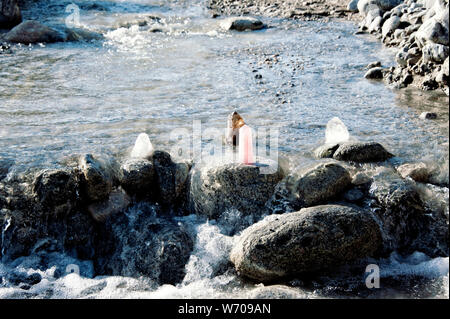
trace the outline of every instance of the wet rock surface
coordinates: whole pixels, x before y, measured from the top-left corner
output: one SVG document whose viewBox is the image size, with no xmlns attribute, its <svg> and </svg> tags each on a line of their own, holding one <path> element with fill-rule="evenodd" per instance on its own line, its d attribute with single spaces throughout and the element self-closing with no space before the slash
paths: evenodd
<svg viewBox="0 0 450 319">
<path fill-rule="evenodd" d="M 234 208 L 245 214 L 253 214 L 263 212 L 266 203 L 273 193 L 276 185 L 283 177 L 283 173 L 277 163 L 268 162 L 262 164 L 267 166 L 255 165 L 249 165 L 226 162 L 223 163 L 200 166 L 194 166 L 190 174 L 189 204 L 191 208 L 196 214 L 205 215 L 209 217 L 217 217 L 226 210 Z M 270 165 L 270 172 L 263 171 Z"/>
<path fill-rule="evenodd" d="M 381 243 L 380 229 L 371 213 L 353 207 L 334 205 L 325 205 L 306 208 L 297 212 L 274 216 L 270 216 L 244 230 L 238 242 L 233 248 L 231 255 L 231 259 L 240 274 L 255 280 L 265 282 L 291 275 L 330 267 L 349 262 L 372 255 L 378 248 Z"/>
<path fill-rule="evenodd" d="M 100 161 L 96 159 L 90 154 L 86 154 L 80 158 L 81 184 L 81 189 L 84 196 L 86 196 L 87 200 L 93 202 L 99 201 L 107 199 L 112 189 L 113 179 L 111 173 L 107 169 Z"/>
<path fill-rule="evenodd" d="M 193 239 L 183 226 L 170 219 L 157 217 L 154 210 L 141 205 L 139 209 L 132 209 L 109 220 L 99 237 L 99 253 L 101 257 L 96 260 L 95 267 L 97 273 L 106 275 L 137 276 L 145 276 L 158 285 L 179 283 L 184 277 L 186 264 L 193 248 Z"/>
<path fill-rule="evenodd" d="M 8 29 L 13 27 L 18 24 L 22 21 L 22 17 L 20 9 L 17 0 L 0 0 L 0 29 Z"/>
<path fill-rule="evenodd" d="M 256 299 L 296 299 L 305 298 L 306 294 L 302 293 L 301 289 L 296 289 L 292 287 L 281 285 L 271 285 L 267 286 L 261 287 L 254 290 L 249 294 L 249 298 Z"/>
<path fill-rule="evenodd" d="M 300 168 L 287 176 L 277 187 L 268 205 L 276 212 L 280 212 L 297 210 L 304 207 L 308 207 L 324 203 L 335 198 L 347 189 L 351 184 L 351 178 L 349 172 L 343 167 L 336 163 L 323 163 L 308 167 Z"/>
<path fill-rule="evenodd" d="M 339 161 L 362 162 L 382 162 L 394 156 L 390 153 L 380 144 L 375 142 L 343 142 L 338 144 L 325 144 L 317 148 L 314 153 L 317 158 L 332 158 Z"/>
<path fill-rule="evenodd" d="M 386 160 L 392 157 L 393 155 L 387 151 L 381 144 L 374 142 L 347 142 L 339 145 L 339 146 L 333 155 L 334 159 L 342 161 L 363 162 L 381 162 Z"/>
<path fill-rule="evenodd" d="M 156 200 L 165 205 L 183 204 L 186 200 L 188 183 L 188 176 L 191 166 L 188 162 L 174 163 L 169 153 L 162 151 L 155 151 L 152 157 L 153 166 L 155 171 L 156 193 Z"/>
<path fill-rule="evenodd" d="M 39 43 L 47 43 L 60 42 L 64 40 L 63 36 L 57 31 L 41 23 L 36 21 L 29 20 L 23 22 L 15 27 L 6 34 L 3 39 L 8 42 L 28 44 Z"/>
<path fill-rule="evenodd" d="M 61 169 L 59 170 L 45 170 L 38 175 L 33 182 L 32 189 L 33 194 L 40 205 L 50 213 L 52 211 L 63 214 L 68 213 L 74 207 L 77 196 L 78 186 L 78 182 L 76 176 L 73 171 Z"/>
<path fill-rule="evenodd" d="M 7 175 L 11 166 L 14 164 L 14 161 L 10 159 L 0 157 L 0 180 L 4 179 Z"/>
<path fill-rule="evenodd" d="M 250 30 L 259 30 L 265 28 L 266 26 L 263 22 L 255 18 L 247 17 L 231 17 L 233 18 L 228 18 L 222 21 L 221 20 L 220 26 L 225 30 L 247 31 Z"/>
<path fill-rule="evenodd" d="M 445 215 L 438 211 L 431 212 L 426 208 L 417 188 L 413 182 L 401 178 L 394 170 L 387 169 L 374 176 L 369 193 L 376 201 L 375 208 L 376 213 L 381 222 L 383 231 L 383 243 L 385 251 L 390 251 L 397 250 L 404 253 L 411 253 L 415 251 L 419 251 L 424 252 L 430 256 L 444 256 L 448 254 L 448 226 Z"/>
<path fill-rule="evenodd" d="M 397 170 L 403 178 L 405 178 L 409 177 L 418 182 L 427 183 L 429 180 L 432 173 L 429 167 L 424 163 L 411 163 L 409 164 L 404 164 L 398 167 Z"/>
<path fill-rule="evenodd" d="M 368 79 L 383 79 L 383 68 L 379 67 L 374 67 L 370 69 L 365 73 L 364 77 Z"/>
<path fill-rule="evenodd" d="M 139 197 L 146 197 L 150 194 L 155 191 L 156 187 L 155 180 L 155 171 L 153 163 L 150 161 L 142 159 L 129 159 L 121 165 L 119 176 L 119 181 L 121 185 L 126 192 L 131 195 L 135 195 Z"/>
</svg>

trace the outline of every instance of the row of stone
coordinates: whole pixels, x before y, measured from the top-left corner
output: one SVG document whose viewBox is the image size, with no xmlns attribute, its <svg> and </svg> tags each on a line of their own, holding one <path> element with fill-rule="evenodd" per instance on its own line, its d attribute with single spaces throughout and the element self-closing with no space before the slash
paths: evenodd
<svg viewBox="0 0 450 319">
<path fill-rule="evenodd" d="M 228 209 L 238 209 L 243 215 L 282 214 L 269 217 L 245 230 L 231 253 L 230 259 L 242 275 L 260 281 L 268 281 L 293 274 L 326 268 L 334 264 L 350 263 L 360 258 L 383 255 L 394 250 L 411 252 L 418 249 L 432 256 L 445 256 L 448 249 L 448 229 L 445 217 L 426 208 L 412 179 L 403 179 L 394 169 L 386 169 L 372 177 L 331 160 L 288 173 L 280 164 L 277 169 L 263 173 L 262 168 L 273 165 L 244 165 L 226 161 L 192 166 L 189 162 L 174 163 L 167 152 L 156 151 L 147 158 L 126 160 L 120 165 L 108 165 L 90 155 L 82 156 L 76 168 L 68 170 L 47 170 L 40 173 L 29 187 L 23 183 L 12 186 L 0 183 L 0 213 L 6 229 L 0 243 L 8 259 L 49 250 L 75 251 L 78 258 L 95 260 L 97 274 L 137 276 L 145 275 L 159 284 L 179 282 L 183 278 L 184 268 L 193 246 L 193 239 L 183 226 L 164 216 L 164 210 L 156 206 L 140 204 L 144 200 L 158 202 L 163 205 L 182 207 L 182 213 L 194 213 L 211 218 L 217 218 Z M 130 197 L 135 199 L 136 209 L 128 210 Z"/>
</svg>

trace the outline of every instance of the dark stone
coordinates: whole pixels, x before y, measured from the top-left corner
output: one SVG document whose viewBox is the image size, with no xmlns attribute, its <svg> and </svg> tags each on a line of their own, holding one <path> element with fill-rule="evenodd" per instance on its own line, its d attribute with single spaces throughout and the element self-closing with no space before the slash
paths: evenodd
<svg viewBox="0 0 450 319">
<path fill-rule="evenodd" d="M 151 159 L 152 159 L 155 172 L 155 180 L 157 188 L 156 191 L 156 200 L 161 204 L 170 206 L 181 203 L 186 197 L 188 177 L 190 166 L 188 163 L 174 163 L 171 158 L 170 154 L 166 152 L 156 150 L 153 154 Z"/>
<path fill-rule="evenodd" d="M 78 185 L 77 180 L 72 171 L 61 169 L 54 170 L 43 170 L 35 179 L 32 186 L 32 191 L 38 202 L 50 213 L 51 211 L 65 213 L 69 212 L 74 207 L 77 196 Z"/>
<path fill-rule="evenodd" d="M 21 12 L 17 0 L 0 0 L 0 29 L 9 29 L 15 26 L 21 22 L 22 20 Z"/>
<path fill-rule="evenodd" d="M 375 67 L 370 69 L 365 73 L 364 77 L 367 79 L 382 79 L 383 77 L 383 68 L 379 67 Z"/>
<path fill-rule="evenodd" d="M 142 159 L 131 159 L 122 164 L 119 175 L 119 181 L 122 187 L 129 195 L 136 196 L 142 198 L 147 197 L 156 192 L 157 187 L 155 179 L 155 170 L 152 162 Z"/>
<path fill-rule="evenodd" d="M 155 206 L 151 207 L 140 204 L 136 207 L 132 208 L 125 214 L 116 215 L 115 219 L 110 219 L 105 223 L 103 232 L 98 238 L 98 256 L 95 266 L 97 274 L 129 276 L 135 277 L 144 276 L 151 280 L 156 286 L 164 284 L 178 284 L 185 276 L 185 266 L 189 259 L 193 246 L 193 240 L 183 225 L 169 219 L 156 217 Z"/>
<path fill-rule="evenodd" d="M 87 208 L 93 219 L 99 222 L 103 222 L 110 216 L 122 212 L 126 209 L 130 202 L 129 197 L 121 190 L 116 190 L 111 192 L 108 199 L 101 202 L 97 202 L 90 204 Z"/>
<path fill-rule="evenodd" d="M 428 212 L 425 208 L 420 196 L 413 182 L 404 179 L 392 170 L 385 170 L 374 176 L 369 193 L 377 202 L 375 210 L 381 222 L 383 230 L 383 244 L 385 253 L 395 250 L 405 253 L 412 253 L 417 250 L 423 252 L 431 256 L 448 256 L 448 227 L 445 216 L 436 216 L 435 212 Z"/>
<path fill-rule="evenodd" d="M 347 142 L 341 144 L 335 152 L 333 156 L 334 159 L 342 161 L 363 162 L 382 162 L 394 156 L 385 150 L 385 149 L 381 144 L 374 142 Z"/>
<path fill-rule="evenodd" d="M 340 144 L 325 144 L 321 146 L 314 150 L 314 153 L 317 158 L 332 158 L 334 153 L 338 149 L 339 145 Z"/>
<path fill-rule="evenodd" d="M 424 120 L 427 119 L 436 119 L 437 117 L 437 113 L 431 112 L 424 112 L 420 114 L 419 118 Z"/>
<path fill-rule="evenodd" d="M 246 31 L 247 30 L 259 30 L 265 28 L 266 26 L 263 22 L 257 19 L 249 17 L 231 17 L 221 21 L 221 27 L 226 30 Z"/>
<path fill-rule="evenodd" d="M 30 275 L 26 273 L 22 272 L 13 272 L 9 274 L 8 273 L 7 279 L 10 283 L 16 286 L 18 286 L 21 284 L 25 284 L 31 286 L 36 284 L 40 282 L 42 279 L 41 275 L 38 273 L 34 273 Z"/>
<path fill-rule="evenodd" d="M 107 199 L 112 189 L 112 177 L 102 163 L 94 158 L 91 154 L 87 154 L 80 158 L 81 182 L 81 189 L 83 194 L 89 202 L 101 201 Z"/>
<path fill-rule="evenodd" d="M 348 201 L 353 202 L 357 202 L 361 201 L 364 197 L 364 193 L 360 190 L 356 188 L 352 188 L 354 189 L 351 189 L 344 194 L 344 198 Z"/>
<path fill-rule="evenodd" d="M 57 31 L 36 21 L 27 20 L 21 23 L 12 29 L 4 36 L 4 40 L 8 42 L 21 43 L 25 44 L 42 43 L 47 43 L 60 42 L 64 40 L 61 34 Z"/>
</svg>

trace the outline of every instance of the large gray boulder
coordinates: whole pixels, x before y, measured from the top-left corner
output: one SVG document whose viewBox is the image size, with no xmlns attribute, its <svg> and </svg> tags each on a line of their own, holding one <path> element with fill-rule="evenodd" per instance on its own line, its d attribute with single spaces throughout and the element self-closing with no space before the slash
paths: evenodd
<svg viewBox="0 0 450 319">
<path fill-rule="evenodd" d="M 21 22 L 22 20 L 21 12 L 17 2 L 19 1 L 15 0 L 0 0 L 0 29 L 8 29 L 13 27 Z"/>
<path fill-rule="evenodd" d="M 363 162 L 382 162 L 394 156 L 387 151 L 381 144 L 374 142 L 347 142 L 341 144 L 334 153 L 333 156 L 334 159 L 342 161 Z"/>
<path fill-rule="evenodd" d="M 338 197 L 350 187 L 351 183 L 351 178 L 349 172 L 343 167 L 337 163 L 329 162 L 298 168 L 291 173 L 279 183 L 277 185 L 273 195 L 266 205 L 269 210 L 273 213 L 280 213 L 297 211 L 302 208 L 325 203 Z"/>
<path fill-rule="evenodd" d="M 426 183 L 429 181 L 431 174 L 431 169 L 427 167 L 428 166 L 424 163 L 407 163 L 397 167 L 397 169 L 398 173 L 404 178 L 408 178 L 408 177 L 418 182 Z"/>
<path fill-rule="evenodd" d="M 230 257 L 236 269 L 241 275 L 261 282 L 265 282 L 305 272 L 311 272 L 353 262 L 358 259 L 374 255 L 381 243 L 380 228 L 371 213 L 353 207 L 336 205 L 326 205 L 302 209 L 297 212 L 270 216 L 244 230 L 231 252 Z"/>
<path fill-rule="evenodd" d="M 368 29 L 372 23 L 376 18 L 381 18 L 382 16 L 382 12 L 379 8 L 376 8 L 372 9 L 367 13 L 365 18 L 362 22 L 360 26 L 364 29 Z"/>
<path fill-rule="evenodd" d="M 47 43 L 60 42 L 64 40 L 63 36 L 57 31 L 51 28 L 36 21 L 28 20 L 21 23 L 12 29 L 4 36 L 4 40 L 8 42 L 28 44 L 41 43 Z"/>
<path fill-rule="evenodd" d="M 248 30 L 259 30 L 265 28 L 266 26 L 263 22 L 255 18 L 249 17 L 231 17 L 221 21 L 220 25 L 222 29 L 227 30 L 245 31 Z"/>
<path fill-rule="evenodd" d="M 435 18 L 430 18 L 423 23 L 415 34 L 415 39 L 418 44 L 422 49 L 427 43 L 431 42 L 448 46 L 449 44 L 449 34 L 448 27 L 444 26 L 442 22 L 439 21 Z"/>
<path fill-rule="evenodd" d="M 336 163 L 331 162 L 329 163 L 321 163 L 310 167 L 302 168 L 289 175 L 286 179 L 286 187 L 290 192 L 290 202 L 295 203 L 295 207 L 307 207 L 325 203 L 325 202 L 334 198 L 349 187 L 351 183 L 351 178 L 349 172 L 343 167 Z"/>
<path fill-rule="evenodd" d="M 378 17 L 375 17 L 368 27 L 368 32 L 371 33 L 380 31 L 383 20 L 384 19 L 380 16 L 376 16 Z"/>
<path fill-rule="evenodd" d="M 203 215 L 213 218 L 219 217 L 224 211 L 234 208 L 247 215 L 261 211 L 270 197 L 271 197 L 278 182 L 285 176 L 279 164 L 271 161 L 259 163 L 258 165 L 247 165 L 225 160 L 223 161 L 205 163 L 202 165 L 195 165 L 190 174 L 189 204 L 192 210 L 197 214 Z M 270 172 L 264 172 L 263 167 L 274 167 Z"/>
</svg>

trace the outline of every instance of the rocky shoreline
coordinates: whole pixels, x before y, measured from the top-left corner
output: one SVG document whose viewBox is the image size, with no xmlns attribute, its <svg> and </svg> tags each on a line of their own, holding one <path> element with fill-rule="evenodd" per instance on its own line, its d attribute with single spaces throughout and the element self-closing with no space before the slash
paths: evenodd
<svg viewBox="0 0 450 319">
<path fill-rule="evenodd" d="M 280 0 L 246 0 L 242 1 L 236 0 L 208 0 L 208 7 L 211 11 L 213 16 L 224 15 L 251 15 L 275 17 L 290 18 L 309 20 L 316 20 L 325 18 L 343 18 L 356 21 L 358 18 L 354 11 L 347 8 L 347 1 L 343 0 L 335 0 L 329 1 L 323 0 L 301 1 L 290 0 L 286 1 Z"/>
<path fill-rule="evenodd" d="M 3 178 L 0 182 L 0 222 L 2 233 L 0 244 L 2 261 L 10 264 L 26 255 L 40 260 L 36 267 L 51 267 L 45 256 L 53 254 L 66 254 L 73 258 L 93 261 L 93 275 L 116 275 L 147 278 L 151 287 L 182 282 L 195 239 L 187 226 L 176 220 L 182 216 L 195 215 L 201 219 L 221 219 L 231 210 L 238 210 L 241 221 L 237 224 L 229 224 L 228 237 L 244 230 L 232 248 L 229 259 L 236 272 L 257 282 L 282 282 L 285 278 L 328 269 L 333 266 L 354 264 L 368 258 L 384 258 L 393 252 L 408 254 L 419 251 L 431 257 L 448 256 L 448 210 L 434 203 L 428 195 L 432 191 L 433 173 L 413 175 L 412 162 L 409 167 L 397 166 L 388 160 L 393 156 L 377 143 L 347 142 L 333 148 L 335 153 L 341 148 L 346 150 L 347 157 L 340 160 L 323 158 L 313 166 L 300 167 L 290 172 L 281 167 L 270 175 L 262 174 L 259 166 L 240 164 L 225 160 L 203 164 L 190 161 L 174 163 L 169 153 L 158 151 L 144 157 L 105 162 L 90 154 L 79 157 L 72 165 L 59 169 L 45 169 L 32 176 Z M 364 162 L 378 166 L 371 176 L 358 165 Z M 419 164 L 419 170 L 427 170 L 426 166 Z"/>
<path fill-rule="evenodd" d="M 360 21 L 358 34 L 365 33 L 373 34 L 387 46 L 397 48 L 396 67 L 384 68 L 380 65 L 370 69 L 366 74 L 367 79 L 384 79 L 387 85 L 394 88 L 403 88 L 411 85 L 424 90 L 432 90 L 441 89 L 449 96 L 448 80 L 449 76 L 449 44 L 448 1 L 438 0 L 394 0 L 306 1 L 249 0 L 245 1 L 221 0 L 210 0 L 208 5 L 215 15 L 254 15 L 300 19 L 305 20 L 318 20 L 332 18 Z"/>
</svg>

